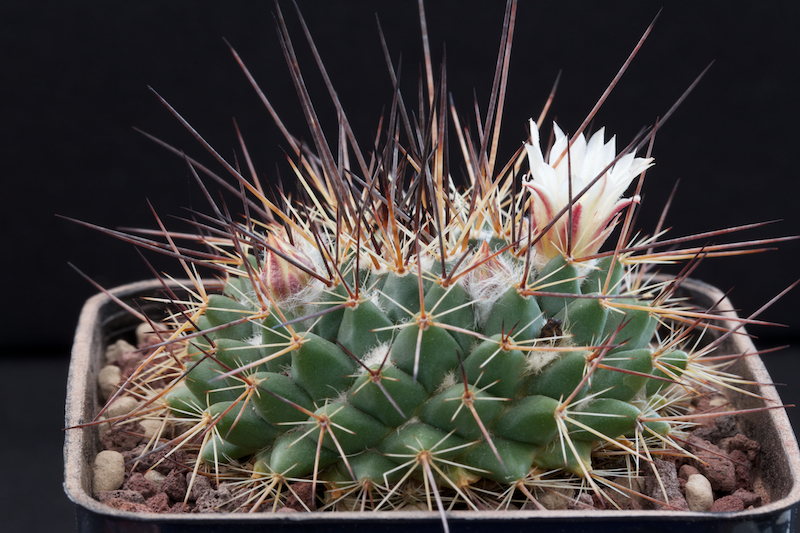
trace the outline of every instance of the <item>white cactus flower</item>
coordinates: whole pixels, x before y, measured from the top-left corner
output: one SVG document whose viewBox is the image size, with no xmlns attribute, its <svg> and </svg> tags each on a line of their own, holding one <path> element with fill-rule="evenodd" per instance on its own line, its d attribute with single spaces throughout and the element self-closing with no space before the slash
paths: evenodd
<svg viewBox="0 0 800 533">
<path fill-rule="evenodd" d="M 580 134 L 566 153 L 569 139 L 554 122 L 555 141 L 546 163 L 542 152 L 538 129 L 535 122 L 530 121 L 531 135 L 530 144 L 525 143 L 531 172 L 522 184 L 531 189 L 533 205 L 533 227 L 540 232 L 569 202 L 569 168 L 571 172 L 573 196 L 577 195 L 586 185 L 600 174 L 616 158 L 615 137 L 604 143 L 604 127 L 593 134 L 587 143 L 584 135 Z M 635 198 L 620 198 L 634 179 L 653 164 L 653 158 L 637 158 L 632 152 L 622 156 L 572 207 L 571 257 L 577 258 L 589 256 L 596 253 L 613 230 L 619 212 L 631 203 Z M 569 228 L 569 216 L 565 213 L 536 245 L 538 259 L 545 262 L 559 254 L 567 256 L 567 236 Z"/>
</svg>

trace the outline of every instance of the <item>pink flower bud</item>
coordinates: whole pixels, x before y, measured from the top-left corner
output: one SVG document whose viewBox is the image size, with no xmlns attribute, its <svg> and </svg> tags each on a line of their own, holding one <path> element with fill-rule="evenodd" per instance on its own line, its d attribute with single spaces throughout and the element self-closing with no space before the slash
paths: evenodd
<svg viewBox="0 0 800 533">
<path fill-rule="evenodd" d="M 315 271 L 313 262 L 299 249 L 273 234 L 268 234 L 267 243 L 273 248 L 267 250 L 260 278 L 263 285 L 275 301 L 282 301 L 302 290 L 308 283 L 312 276 L 306 270 Z M 297 265 L 303 265 L 304 269 Z M 291 262 L 287 258 L 291 258 Z"/>
</svg>

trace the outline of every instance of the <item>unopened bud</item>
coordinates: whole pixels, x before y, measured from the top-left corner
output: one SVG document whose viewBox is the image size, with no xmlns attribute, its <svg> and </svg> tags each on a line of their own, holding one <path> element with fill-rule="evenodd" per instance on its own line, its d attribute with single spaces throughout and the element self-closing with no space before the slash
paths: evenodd
<svg viewBox="0 0 800 533">
<path fill-rule="evenodd" d="M 308 271 L 315 271 L 314 264 L 302 251 L 272 234 L 268 234 L 267 243 L 273 248 L 267 250 L 261 275 L 261 280 L 268 293 L 277 301 L 284 300 L 302 290 L 307 284 L 312 276 Z M 286 257 L 291 258 L 292 262 L 288 261 Z M 305 269 L 297 265 L 304 265 Z"/>
</svg>

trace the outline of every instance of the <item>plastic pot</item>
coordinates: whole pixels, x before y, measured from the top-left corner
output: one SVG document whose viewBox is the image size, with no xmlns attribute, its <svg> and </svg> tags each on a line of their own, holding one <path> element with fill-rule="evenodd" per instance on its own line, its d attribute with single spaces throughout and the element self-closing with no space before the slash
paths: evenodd
<svg viewBox="0 0 800 533">
<path fill-rule="evenodd" d="M 580 532 L 686 531 L 711 532 L 793 532 L 796 510 L 800 495 L 800 452 L 787 415 L 781 408 L 737 417 L 744 432 L 761 444 L 760 476 L 772 502 L 756 509 L 725 513 L 665 511 L 489 511 L 485 512 L 455 511 L 447 514 L 450 531 L 501 531 L 505 533 L 539 531 Z M 96 427 L 66 430 L 64 450 L 65 472 L 64 489 L 76 506 L 78 531 L 83 532 L 245 532 L 337 532 L 372 531 L 414 533 L 443 531 L 439 513 L 418 511 L 376 512 L 214 514 L 179 514 L 173 515 L 125 512 L 105 506 L 92 497 L 92 464 L 100 446 Z M 105 348 L 110 338 L 136 326 L 134 319 L 107 295 L 98 294 L 87 301 L 81 314 L 73 346 L 66 400 L 66 428 L 90 421 L 98 410 L 97 375 L 102 366 Z M 766 384 L 772 382 L 759 356 L 753 355 L 738 359 L 731 371 L 752 382 Z M 699 307 L 708 307 L 724 298 L 720 291 L 702 282 L 687 280 L 681 288 Z M 120 287 L 112 291 L 115 296 L 125 301 L 157 294 L 162 287 L 157 281 L 145 281 Z M 731 335 L 718 353 L 752 353 L 756 349 L 745 335 Z M 764 399 L 732 391 L 729 395 L 737 410 L 767 405 Z M 754 385 L 744 387 L 769 401 L 770 406 L 780 401 L 773 385 Z M 717 307 L 718 311 L 734 309 L 725 298 Z"/>
</svg>

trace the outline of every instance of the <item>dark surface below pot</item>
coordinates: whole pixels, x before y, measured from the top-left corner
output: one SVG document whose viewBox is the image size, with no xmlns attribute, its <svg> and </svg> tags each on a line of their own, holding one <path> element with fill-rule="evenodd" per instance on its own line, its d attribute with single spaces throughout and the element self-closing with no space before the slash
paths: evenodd
<svg viewBox="0 0 800 533">
<path fill-rule="evenodd" d="M 761 476 L 773 502 L 760 508 L 733 513 L 711 513 L 664 511 L 553 511 L 474 512 L 462 511 L 447 513 L 451 531 L 482 531 L 500 527 L 507 533 L 537 529 L 567 532 L 590 531 L 611 531 L 618 533 L 648 530 L 653 533 L 689 528 L 693 531 L 714 532 L 793 532 L 797 504 L 800 499 L 800 453 L 786 413 L 781 408 L 737 417 L 745 433 L 759 441 L 762 447 Z M 212 532 L 221 531 L 263 531 L 344 532 L 357 528 L 367 531 L 442 531 L 442 524 L 437 513 L 410 511 L 378 513 L 314 513 L 233 515 L 229 514 L 164 515 L 123 512 L 104 506 L 91 497 L 91 464 L 99 448 L 95 429 L 66 431 L 64 451 L 65 467 L 65 492 L 75 504 L 78 531 Z M 77 329 L 70 368 L 66 408 L 66 427 L 88 422 L 97 410 L 96 378 L 108 336 L 131 322 L 126 313 L 106 295 L 97 295 L 86 303 Z M 731 371 L 757 383 L 770 383 L 771 379 L 758 355 L 739 359 Z M 709 307 L 723 296 L 719 291 L 703 283 L 689 280 L 682 286 L 699 307 Z M 117 288 L 113 293 L 124 300 L 156 293 L 160 286 L 154 282 L 142 282 Z M 741 334 L 728 338 L 719 353 L 754 352 L 752 342 Z M 737 408 L 750 408 L 765 405 L 764 400 L 733 392 L 730 397 Z M 773 404 L 780 401 L 773 385 L 746 386 Z M 726 299 L 716 310 L 733 309 Z"/>
</svg>

